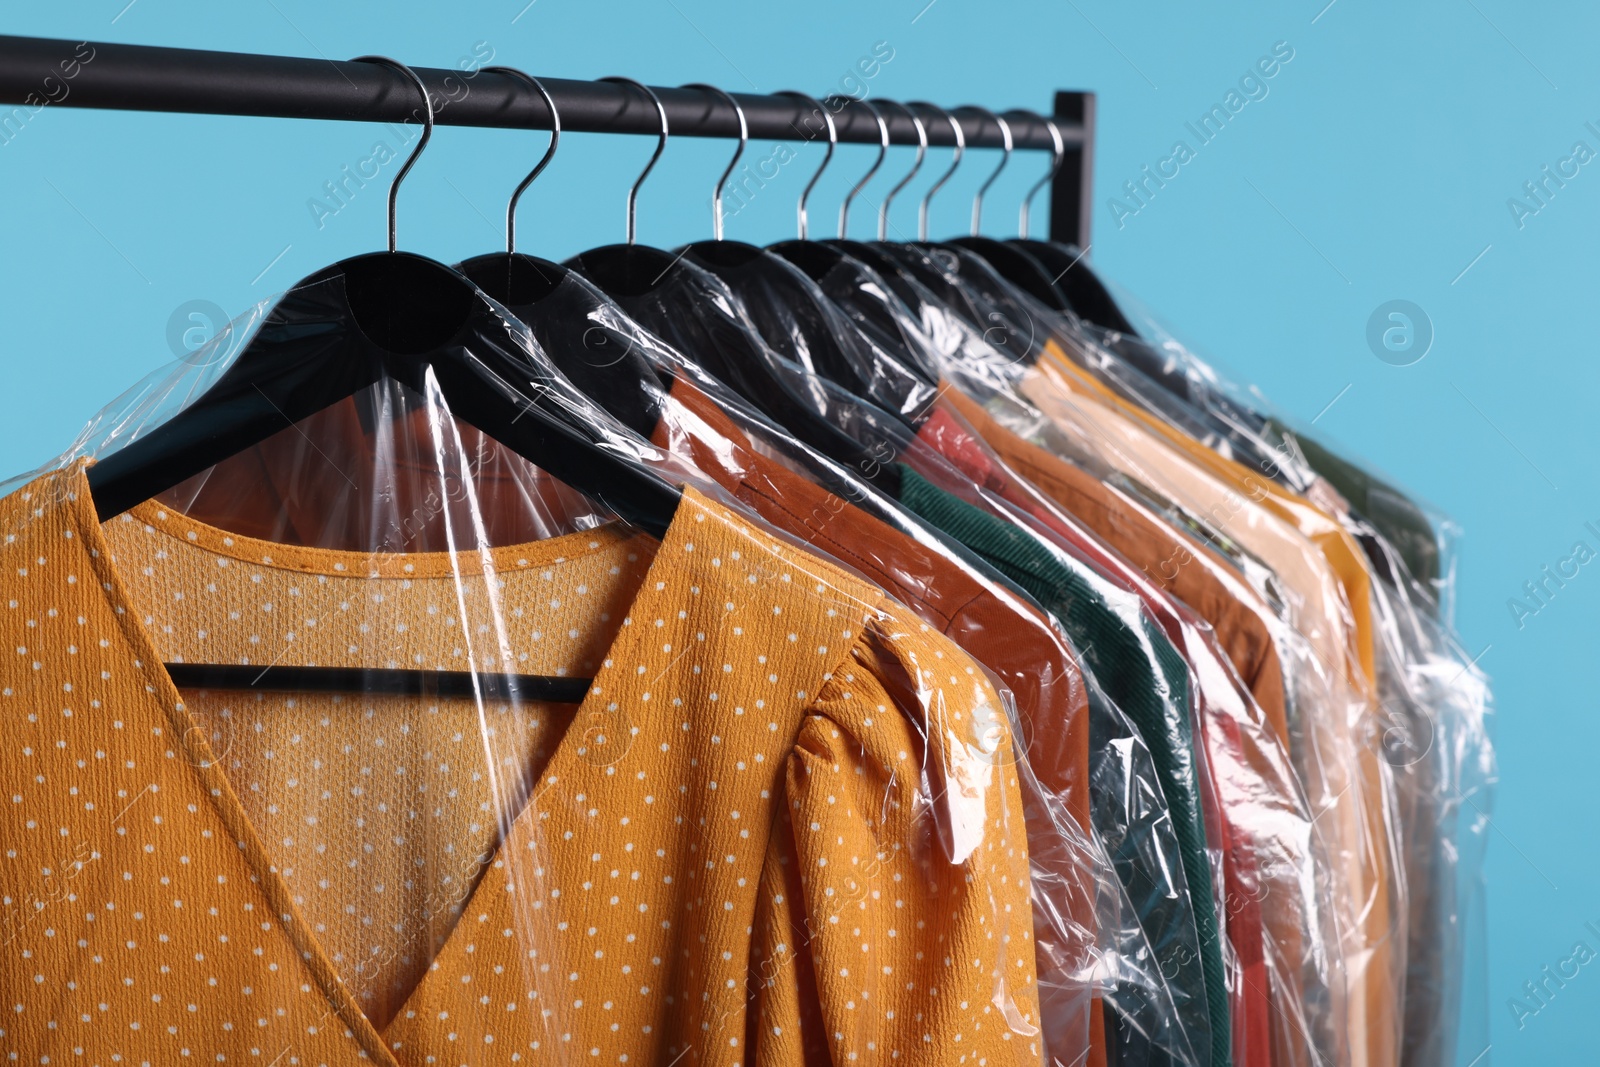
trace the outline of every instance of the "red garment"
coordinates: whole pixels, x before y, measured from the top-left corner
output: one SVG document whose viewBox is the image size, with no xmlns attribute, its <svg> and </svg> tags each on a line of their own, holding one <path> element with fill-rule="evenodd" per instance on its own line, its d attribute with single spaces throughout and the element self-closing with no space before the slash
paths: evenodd
<svg viewBox="0 0 1600 1067">
<path fill-rule="evenodd" d="M 1301 950 L 1299 907 L 1292 895 L 1264 879 L 1250 827 L 1240 821 L 1264 795 L 1283 790 L 1252 764 L 1264 761 L 1287 769 L 1287 753 L 1231 669 L 1208 623 L 1040 496 L 1036 488 L 1016 477 L 956 412 L 963 404 L 937 407 L 918 435 L 977 484 L 1035 519 L 1109 579 L 1134 592 L 1189 662 L 1195 719 L 1208 759 L 1202 762 L 1208 836 L 1224 855 L 1224 891 L 1218 917 L 1235 952 L 1238 972 L 1230 974 L 1234 1059 L 1245 1067 L 1301 1063 L 1304 1059 L 1288 1041 L 1275 1040 L 1271 1000 L 1275 977 L 1281 994 L 1299 1000 L 1301 988 L 1297 971 L 1278 965 L 1278 976 L 1268 972 L 1265 923 L 1271 921 L 1277 950 L 1297 969 Z M 1260 905 L 1270 893 L 1280 914 L 1269 919 Z M 994 423 L 985 430 L 999 436 L 1010 432 Z M 1256 760 L 1247 759 L 1246 751 L 1262 751 Z"/>
</svg>

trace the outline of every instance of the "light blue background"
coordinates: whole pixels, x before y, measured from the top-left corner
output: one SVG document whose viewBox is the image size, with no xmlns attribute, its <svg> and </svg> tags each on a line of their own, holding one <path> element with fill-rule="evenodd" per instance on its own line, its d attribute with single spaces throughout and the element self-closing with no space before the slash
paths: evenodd
<svg viewBox="0 0 1600 1067">
<path fill-rule="evenodd" d="M 833 91 L 879 40 L 895 54 L 868 86 L 873 96 L 1046 109 L 1056 88 L 1090 88 L 1101 94 L 1093 261 L 1138 293 L 1228 371 L 1399 480 L 1462 525 L 1458 616 L 1465 643 L 1495 679 L 1501 776 L 1489 859 L 1492 1052 L 1479 1063 L 1595 1062 L 1600 966 L 1588 966 L 1519 1031 L 1506 1001 L 1581 940 L 1600 948 L 1584 922 L 1600 919 L 1595 759 L 1600 750 L 1594 682 L 1600 571 L 1586 569 L 1520 630 L 1506 603 L 1599 520 L 1594 236 L 1600 232 L 1600 164 L 1587 166 L 1519 229 L 1506 202 L 1581 139 L 1600 149 L 1584 122 L 1600 119 L 1600 20 L 1591 4 L 1481 0 L 1116 3 L 1111 0 L 754 3 L 747 0 L 457 0 L 447 5 L 291 0 L 103 0 L 8 8 L 3 29 L 18 34 L 340 58 L 378 51 L 421 65 L 454 66 L 485 41 L 496 61 L 559 77 L 633 76 L 657 85 L 709 80 L 738 91 Z M 32 467 L 62 449 L 89 416 L 139 375 L 169 359 L 168 317 L 187 300 L 211 300 L 233 315 L 334 259 L 380 247 L 384 193 L 374 184 L 319 230 L 306 202 L 388 131 L 364 125 L 50 109 L 0 147 L 0 319 L 6 356 L 0 398 L 0 474 Z M 401 197 L 401 246 L 451 261 L 499 247 L 504 195 L 543 149 L 543 134 L 441 128 Z M 521 213 L 523 249 L 556 258 L 622 237 L 622 191 L 651 148 L 645 139 L 572 135 Z M 1296 57 L 1149 205 L 1119 230 L 1105 201 L 1146 162 L 1152 164 L 1278 40 L 1292 44 Z M 708 186 L 725 159 L 726 143 L 674 141 L 640 200 L 641 240 L 663 247 L 709 235 Z M 1422 305 L 1437 330 L 1431 353 L 1411 367 L 1381 363 L 1364 342 L 1369 313 L 1397 297 Z M 807 150 L 730 223 L 728 236 L 763 243 L 791 235 L 793 200 L 816 158 Z M 935 237 L 965 229 L 969 196 L 994 156 L 975 154 L 935 206 Z M 1041 172 L 1042 156 L 1018 157 L 991 195 L 988 232 L 1012 234 L 1018 192 Z M 816 197 L 821 224 L 875 150 L 844 148 Z M 914 197 L 896 211 L 895 227 L 911 233 Z M 871 210 L 858 211 L 855 230 L 866 237 Z"/>
</svg>

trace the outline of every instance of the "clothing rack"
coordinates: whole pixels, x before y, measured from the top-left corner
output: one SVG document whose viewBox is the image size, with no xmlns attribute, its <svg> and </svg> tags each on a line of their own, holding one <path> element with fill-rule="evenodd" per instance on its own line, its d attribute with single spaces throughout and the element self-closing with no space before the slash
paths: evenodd
<svg viewBox="0 0 1600 1067">
<path fill-rule="evenodd" d="M 15 120 L 18 106 L 43 106 L 399 123 L 419 116 L 414 84 L 382 64 L 0 35 L 0 130 Z M 416 67 L 415 72 L 436 100 L 437 124 L 548 131 L 551 117 L 540 95 L 515 78 L 486 71 Z M 1095 105 L 1094 93 L 1058 91 L 1051 111 L 1066 146 L 1064 159 L 1052 182 L 1049 232 L 1051 239 L 1084 247 L 1088 244 Z M 556 104 L 564 131 L 657 134 L 661 123 L 653 104 L 635 89 L 621 83 L 540 78 Z M 791 96 L 733 93 L 745 113 L 751 139 L 811 141 L 827 134 L 810 106 Z M 713 94 L 691 89 L 652 87 L 665 107 L 671 136 L 737 138 L 739 129 L 735 111 Z M 833 113 L 840 143 L 879 143 L 879 128 L 868 107 L 851 100 Z M 1001 129 L 980 108 L 952 108 L 969 148 L 1003 148 Z M 1047 125 L 1031 116 L 1007 115 L 1016 149 L 1050 152 L 1055 146 Z M 917 145 L 916 125 L 897 107 L 882 108 L 891 144 Z M 954 146 L 950 125 L 930 110 L 923 114 L 929 145 Z"/>
</svg>

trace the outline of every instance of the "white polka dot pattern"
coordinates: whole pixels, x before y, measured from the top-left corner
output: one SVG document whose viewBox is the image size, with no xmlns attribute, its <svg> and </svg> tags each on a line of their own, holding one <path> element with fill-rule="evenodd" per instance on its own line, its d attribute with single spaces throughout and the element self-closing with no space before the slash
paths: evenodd
<svg viewBox="0 0 1600 1067">
<path fill-rule="evenodd" d="M 456 923 L 463 905 L 574 713 L 569 706 L 486 702 L 481 710 L 474 700 L 185 691 L 186 710 L 200 724 L 294 899 L 342 979 L 380 1030 L 394 1017 Z M 495 615 L 481 565 L 462 575 L 412 558 L 382 562 L 354 553 L 315 554 L 223 533 L 148 503 L 103 526 L 112 561 L 125 581 L 132 611 L 167 662 L 382 667 L 464 667 L 473 636 L 491 635 L 500 659 L 524 673 L 592 676 L 656 552 L 653 539 L 606 530 L 536 546 L 493 577 L 498 599 L 513 608 Z"/>
<path fill-rule="evenodd" d="M 381 1032 L 360 1010 L 308 916 L 264 829 L 272 820 L 239 799 L 244 786 L 171 690 L 134 601 L 105 552 L 80 471 L 35 482 L 30 498 L 0 500 L 0 529 L 14 531 L 0 561 L 6 642 L 23 649 L 0 676 L 0 782 L 23 797 L 0 812 L 7 853 L 0 877 L 8 908 L 32 901 L 0 950 L 0 997 L 15 1005 L 0 1045 L 66 1061 L 76 1047 L 99 1061 L 174 1063 L 184 1054 L 278 1062 L 732 1064 L 798 1062 L 820 1052 L 836 1062 L 1038 1062 L 1027 856 L 1016 784 L 975 725 L 974 707 L 997 699 L 969 659 L 856 579 L 760 534 L 691 490 L 603 657 L 592 687 L 416 989 Z M 293 582 L 336 577 L 340 554 L 280 548 L 260 595 L 277 608 Z M 385 590 L 439 564 L 439 557 L 392 557 L 362 580 Z M 508 583 L 500 612 L 557 610 L 512 594 Z M 514 571 L 516 549 L 493 550 L 498 577 Z M 446 663 L 445 645 L 416 645 L 426 659 Z M 427 711 L 382 712 L 393 723 Z"/>
</svg>

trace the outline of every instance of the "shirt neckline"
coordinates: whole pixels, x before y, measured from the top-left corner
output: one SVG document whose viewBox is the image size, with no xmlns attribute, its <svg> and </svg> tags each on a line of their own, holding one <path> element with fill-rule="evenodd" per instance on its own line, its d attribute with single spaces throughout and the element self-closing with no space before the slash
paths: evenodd
<svg viewBox="0 0 1600 1067">
<path fill-rule="evenodd" d="M 587 529 L 530 542 L 446 551 L 414 552 L 383 550 L 372 552 L 332 549 L 278 542 L 230 532 L 189 516 L 155 500 L 145 500 L 108 522 L 122 521 L 124 516 L 146 523 L 164 535 L 245 564 L 332 578 L 383 579 L 415 579 L 480 575 L 488 571 L 510 571 L 569 562 L 648 535 L 615 521 Z"/>
<path fill-rule="evenodd" d="M 172 728 L 193 757 L 184 761 L 205 789 L 278 917 L 283 931 L 306 964 L 322 994 L 364 1052 L 386 1067 L 404 1067 L 339 975 L 326 950 L 295 906 L 290 888 L 277 869 L 207 739 L 186 710 L 182 695 L 161 659 L 152 637 L 126 607 L 131 601 L 100 524 L 86 472 L 87 463 L 79 463 L 70 473 L 69 504 L 77 514 L 75 525 L 102 571 L 101 593 L 120 623 L 150 692 L 166 707 Z M 716 505 L 688 485 L 623 619 L 569 728 L 551 752 L 539 779 L 558 779 L 573 761 L 608 762 L 617 758 L 597 752 L 592 759 L 585 739 L 596 734 L 605 744 L 604 729 L 585 732 L 581 723 L 611 723 L 615 706 L 609 695 L 621 663 L 642 647 L 642 631 L 628 624 L 628 618 L 649 606 L 667 586 L 662 570 L 668 548 L 685 539 L 690 523 L 705 520 Z M 461 573 L 459 563 L 469 558 L 498 565 L 546 565 L 598 550 L 587 545 L 599 534 L 616 544 L 633 536 L 619 523 L 535 542 L 488 548 L 478 552 L 400 554 L 383 560 L 376 576 L 405 579 L 424 576 L 422 571 L 405 571 L 406 562 L 419 563 L 439 574 Z M 372 554 L 287 545 L 228 533 L 146 500 L 129 511 L 136 514 L 150 507 L 180 517 L 185 539 L 213 538 L 217 551 L 260 565 L 287 567 L 311 573 L 359 577 L 364 572 L 333 569 L 334 565 L 372 562 Z M 506 843 L 515 836 L 518 826 L 535 818 L 540 791 L 536 786 L 507 826 L 485 872 L 503 865 Z M 430 987 L 431 968 L 408 994 L 394 1016 L 393 1027 Z M 433 956 L 437 959 L 472 932 L 458 923 Z M 463 915 L 472 909 L 488 883 L 482 879 L 462 902 Z M 264 552 L 274 556 L 270 562 L 239 553 Z"/>
</svg>

